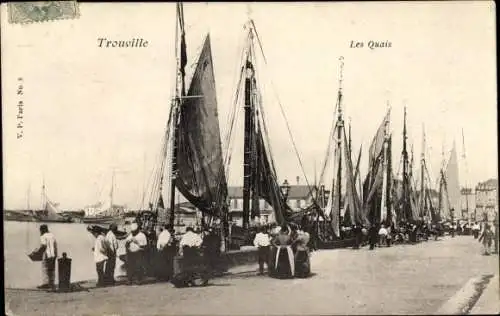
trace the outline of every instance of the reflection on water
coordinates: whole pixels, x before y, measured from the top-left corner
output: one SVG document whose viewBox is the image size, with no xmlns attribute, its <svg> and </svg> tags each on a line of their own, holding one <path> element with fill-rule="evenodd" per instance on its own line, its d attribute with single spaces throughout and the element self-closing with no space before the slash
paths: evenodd
<svg viewBox="0 0 500 316">
<path fill-rule="evenodd" d="M 26 255 L 39 246 L 40 239 L 39 228 L 42 223 L 24 222 L 4 221 L 4 273 L 5 287 L 10 288 L 32 288 L 41 284 L 41 262 L 32 262 Z M 94 238 L 86 229 L 87 224 L 67 223 L 47 223 L 50 231 L 55 235 L 58 245 L 58 252 L 59 258 L 65 251 L 72 260 L 71 282 L 74 282 L 93 279 L 96 279 L 95 265 L 92 250 Z M 118 258 L 117 263 L 116 274 L 124 274 L 119 268 L 122 263 Z M 125 252 L 123 242 L 120 241 L 120 248 L 118 252 L 120 254 Z M 56 282 L 58 282 L 57 275 L 56 269 Z"/>
</svg>

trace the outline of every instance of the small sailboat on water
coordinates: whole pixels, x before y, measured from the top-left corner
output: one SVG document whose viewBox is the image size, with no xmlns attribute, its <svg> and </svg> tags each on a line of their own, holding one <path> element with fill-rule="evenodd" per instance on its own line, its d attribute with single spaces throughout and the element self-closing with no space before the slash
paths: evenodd
<svg viewBox="0 0 500 316">
<path fill-rule="evenodd" d="M 42 190 L 42 209 L 33 211 L 33 215 L 37 222 L 49 222 L 68 223 L 72 222 L 72 218 L 69 216 L 61 214 L 61 212 L 58 208 L 59 204 L 50 200 L 47 195 L 46 190 L 45 181 L 43 181 Z"/>
</svg>

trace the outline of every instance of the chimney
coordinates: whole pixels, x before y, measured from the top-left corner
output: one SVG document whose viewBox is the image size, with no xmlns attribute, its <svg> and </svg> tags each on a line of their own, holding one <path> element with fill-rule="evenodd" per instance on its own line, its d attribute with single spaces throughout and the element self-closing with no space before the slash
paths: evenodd
<svg viewBox="0 0 500 316">
<path fill-rule="evenodd" d="M 298 175 L 296 178 L 297 185 L 299 185 L 300 179 L 300 178 Z"/>
</svg>

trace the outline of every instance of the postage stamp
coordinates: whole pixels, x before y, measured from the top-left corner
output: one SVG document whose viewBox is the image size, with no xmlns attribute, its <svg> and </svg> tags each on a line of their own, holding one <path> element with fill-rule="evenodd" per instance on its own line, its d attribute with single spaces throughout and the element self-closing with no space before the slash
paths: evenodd
<svg viewBox="0 0 500 316">
<path fill-rule="evenodd" d="M 21 24 L 37 22 L 41 22 L 65 19 L 74 19 L 79 17 L 79 9 L 77 1 L 44 1 L 36 2 L 32 2 L 12 2 L 8 3 L 9 13 L 9 23 L 17 23 Z"/>
</svg>

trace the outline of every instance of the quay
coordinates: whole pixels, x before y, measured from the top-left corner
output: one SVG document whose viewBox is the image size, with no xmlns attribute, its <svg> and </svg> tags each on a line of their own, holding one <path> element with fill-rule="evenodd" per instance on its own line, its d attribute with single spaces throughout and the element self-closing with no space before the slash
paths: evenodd
<svg viewBox="0 0 500 316">
<path fill-rule="evenodd" d="M 444 237 L 437 241 L 432 240 L 412 245 L 398 245 L 387 248 L 377 248 L 371 252 L 366 246 L 359 250 L 347 249 L 320 250 L 313 253 L 311 258 L 313 275 L 307 279 L 279 280 L 257 275 L 257 264 L 241 260 L 231 266 L 225 276 L 211 280 L 207 287 L 175 289 L 171 283 L 158 283 L 135 286 L 122 286 L 95 288 L 92 282 L 83 283 L 84 291 L 65 293 L 50 293 L 33 290 L 6 289 L 6 307 L 15 315 L 177 315 L 181 314 L 242 315 L 372 314 L 436 314 L 446 305 L 450 314 L 474 314 L 479 312 L 498 311 L 499 294 L 498 273 L 498 255 L 481 256 L 481 244 L 470 236 Z M 463 289 L 473 279 L 484 279 L 480 292 L 471 292 L 461 299 L 455 300 L 460 293 L 467 293 Z M 240 257 L 250 260 L 252 251 L 248 251 L 247 255 Z M 463 306 L 453 306 L 453 300 L 462 302 Z"/>
</svg>

